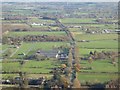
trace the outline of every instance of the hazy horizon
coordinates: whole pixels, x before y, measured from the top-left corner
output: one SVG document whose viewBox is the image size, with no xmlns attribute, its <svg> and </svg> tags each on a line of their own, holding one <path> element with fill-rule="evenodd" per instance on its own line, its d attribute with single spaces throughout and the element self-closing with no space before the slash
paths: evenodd
<svg viewBox="0 0 120 90">
<path fill-rule="evenodd" d="M 0 0 L 0 1 L 5 2 L 119 2 L 119 0 L 83 0 L 85 1 L 81 0 L 21 0 L 23 1 L 19 0 Z"/>
</svg>

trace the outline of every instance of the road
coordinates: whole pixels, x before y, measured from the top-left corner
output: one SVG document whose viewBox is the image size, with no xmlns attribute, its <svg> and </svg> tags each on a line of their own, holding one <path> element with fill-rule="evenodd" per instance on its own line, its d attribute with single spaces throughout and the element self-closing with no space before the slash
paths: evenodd
<svg viewBox="0 0 120 90">
<path fill-rule="evenodd" d="M 55 21 L 58 26 L 62 28 L 63 31 L 65 31 L 69 39 L 71 49 L 73 50 L 71 50 L 72 56 L 72 61 L 75 62 L 75 50 L 76 42 L 68 28 L 61 23 L 57 18 Z M 74 72 L 74 69 L 72 69 L 71 75 L 72 77 L 72 73 Z M 75 64 L 72 63 L 72 67 L 75 67 L 73 65 Z M 72 78 L 71 76 L 70 79 Z M 72 81 L 72 83 L 73 83 L 73 82 Z"/>
</svg>

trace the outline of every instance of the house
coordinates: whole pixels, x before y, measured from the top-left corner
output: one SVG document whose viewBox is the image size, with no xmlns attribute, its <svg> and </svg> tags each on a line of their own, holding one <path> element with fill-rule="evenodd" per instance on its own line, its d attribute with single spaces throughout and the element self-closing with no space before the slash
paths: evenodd
<svg viewBox="0 0 120 90">
<path fill-rule="evenodd" d="M 115 33 L 116 31 L 119 35 L 120 34 L 120 30 L 115 30 Z"/>
<path fill-rule="evenodd" d="M 110 31 L 108 30 L 104 30 L 105 33 L 110 33 Z"/>
<path fill-rule="evenodd" d="M 30 24 L 33 25 L 40 26 L 40 24 L 34 23 Z"/>
<path fill-rule="evenodd" d="M 74 26 L 74 28 L 81 28 L 81 26 Z"/>
<path fill-rule="evenodd" d="M 64 53 L 59 53 L 57 58 L 60 60 L 64 60 L 68 59 L 68 55 Z"/>
<path fill-rule="evenodd" d="M 47 24 L 45 23 L 35 23 L 35 22 L 30 25 L 38 26 L 42 26 Z"/>
<path fill-rule="evenodd" d="M 57 49 L 54 49 L 52 50 L 47 51 L 43 50 L 39 50 L 35 53 L 38 55 L 44 56 L 48 58 L 57 58 L 59 60 L 64 60 L 68 59 L 68 55 L 65 53 Z"/>
</svg>

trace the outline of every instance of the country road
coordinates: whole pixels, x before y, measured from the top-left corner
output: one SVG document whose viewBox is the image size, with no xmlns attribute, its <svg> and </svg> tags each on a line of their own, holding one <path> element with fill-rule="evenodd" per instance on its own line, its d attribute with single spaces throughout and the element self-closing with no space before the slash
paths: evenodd
<svg viewBox="0 0 120 90">
<path fill-rule="evenodd" d="M 76 42 L 68 28 L 57 19 L 55 21 L 58 26 L 62 28 L 62 31 L 63 29 L 66 33 L 69 39 L 69 42 L 71 46 L 69 47 L 73 50 L 71 50 L 72 56 L 72 62 L 76 62 L 75 61 L 75 50 Z M 72 69 L 71 76 L 70 77 L 70 81 L 72 77 L 72 73 L 74 72 L 74 69 Z M 74 65 L 75 64 L 71 63 L 72 67 L 71 68 L 75 67 L 74 66 Z M 76 76 L 76 73 L 75 74 Z M 72 83 L 73 83 L 73 82 L 72 81 Z"/>
</svg>

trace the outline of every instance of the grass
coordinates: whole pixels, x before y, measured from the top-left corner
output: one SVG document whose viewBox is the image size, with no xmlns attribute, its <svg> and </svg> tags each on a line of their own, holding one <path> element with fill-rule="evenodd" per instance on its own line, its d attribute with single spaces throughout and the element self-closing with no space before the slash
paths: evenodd
<svg viewBox="0 0 120 90">
<path fill-rule="evenodd" d="M 3 51 L 8 48 L 9 48 L 9 45 L 5 44 L 2 44 L 1 46 L 1 50 L 3 50 Z"/>
<path fill-rule="evenodd" d="M 28 68 L 33 67 L 40 67 L 49 68 L 53 68 L 54 63 L 52 62 L 56 62 L 51 59 L 50 60 L 38 61 L 30 61 L 25 63 L 24 67 Z"/>
<path fill-rule="evenodd" d="M 23 20 L 2 20 L 2 22 L 6 22 L 13 23 L 21 23 L 21 24 L 27 21 Z"/>
<path fill-rule="evenodd" d="M 78 73 L 78 79 L 80 80 L 81 84 L 85 84 L 87 82 L 93 84 L 99 83 L 103 83 L 107 82 L 111 80 L 117 79 L 118 77 L 118 75 L 114 74 L 109 75 L 111 74 L 90 74 Z"/>
<path fill-rule="evenodd" d="M 34 17 L 35 18 L 31 18 L 29 21 L 33 23 L 43 23 L 41 24 L 46 23 L 54 23 L 54 21 L 52 20 L 47 20 L 41 19 Z"/>
<path fill-rule="evenodd" d="M 29 76 L 27 77 L 35 77 L 33 78 L 37 77 L 37 78 L 41 76 L 41 75 L 43 76 L 42 72 L 43 73 L 48 73 L 52 70 L 48 68 L 58 67 L 59 65 L 59 63 L 58 62 L 51 59 L 50 60 L 38 61 L 26 61 L 24 65 L 23 66 L 22 70 L 23 72 L 32 73 L 27 75 Z M 81 84 L 85 84 L 85 82 L 90 82 L 88 83 L 92 82 L 93 84 L 101 82 L 99 83 L 103 83 L 112 80 L 110 79 L 115 79 L 119 76 L 116 74 L 106 74 L 100 73 L 102 74 L 95 73 L 97 74 L 86 73 L 88 74 L 80 72 L 77 74 L 79 81 L 80 79 Z M 86 61 L 81 61 L 81 66 L 87 67 L 91 67 L 94 69 L 90 71 L 88 70 L 86 71 L 91 72 L 116 72 L 118 69 L 118 67 L 114 67 L 110 62 L 109 64 L 109 60 L 97 60 L 99 61 L 95 61 L 91 64 L 90 64 Z M 19 67 L 19 63 L 17 62 L 11 63 L 13 62 L 9 63 L 4 62 L 3 64 L 2 62 L 3 66 L 3 70 L 6 71 L 10 71 L 10 72 L 14 71 L 18 71 L 20 70 Z M 19 75 L 17 74 L 3 74 L 3 78 L 7 79 L 9 78 L 13 78 Z M 50 74 L 45 74 L 45 76 L 47 76 L 51 77 Z M 42 74 L 39 74 L 39 76 L 36 74 L 40 73 Z M 36 67 L 37 68 L 32 68 L 32 67 Z M 86 70 L 82 70 L 80 71 L 84 71 Z M 57 63 L 57 64 L 56 66 L 56 62 Z M 104 70 L 103 68 L 104 66 Z"/>
<path fill-rule="evenodd" d="M 116 51 L 117 53 L 118 49 L 89 49 L 83 48 L 79 48 L 79 54 L 82 55 L 88 55 L 90 51 L 94 52 L 95 51 L 99 52 L 104 51 Z"/>
<path fill-rule="evenodd" d="M 16 48 L 9 48 L 13 46 L 11 45 L 3 44 L 5 45 L 0 45 L 2 46 L 0 50 L 1 50 L 0 58 L 1 57 L 3 57 L 1 56 L 9 53 L 10 54 L 14 52 L 15 52 Z"/>
<path fill-rule="evenodd" d="M 13 24 L 9 24 L 13 27 L 21 28 L 19 27 L 23 28 L 27 27 L 28 29 L 29 25 L 22 23 L 24 24 L 15 23 Z"/>
<path fill-rule="evenodd" d="M 82 15 L 87 15 L 89 13 L 85 12 L 76 12 L 73 14 Z"/>
<path fill-rule="evenodd" d="M 11 79 L 16 77 L 20 75 L 16 74 L 2 74 L 2 79 L 10 79 L 11 77 Z"/>
<path fill-rule="evenodd" d="M 103 30 L 104 29 L 114 29 L 118 27 L 118 25 L 116 23 L 115 25 L 111 24 L 86 24 L 81 26 L 85 27 L 89 27 L 99 29 Z"/>
<path fill-rule="evenodd" d="M 82 42 L 78 43 L 78 46 L 81 48 L 85 48 L 98 49 L 118 49 L 118 41 L 116 40 L 105 40 L 101 41 L 94 41 L 86 42 Z"/>
<path fill-rule="evenodd" d="M 22 44 L 16 53 L 13 57 L 16 58 L 21 56 L 18 56 L 18 54 L 25 53 L 27 55 L 30 51 L 35 52 L 31 54 L 33 54 L 39 49 L 45 50 L 49 50 L 54 48 L 57 47 L 62 46 L 66 46 L 69 44 L 66 42 L 37 42 L 25 43 L 26 42 L 22 43 Z"/>
<path fill-rule="evenodd" d="M 52 32 L 54 31 L 50 32 L 45 32 L 39 31 L 41 32 L 35 31 L 30 31 L 32 32 L 25 31 L 27 32 L 9 32 L 9 34 L 8 35 L 12 37 L 15 36 L 19 36 L 23 37 L 21 36 L 32 35 L 45 35 L 58 36 L 66 35 L 66 33 L 62 31 Z"/>
<path fill-rule="evenodd" d="M 118 34 L 81 34 L 77 33 L 79 34 L 75 34 L 75 39 L 78 40 L 109 40 L 118 39 Z"/>
<path fill-rule="evenodd" d="M 26 61 L 20 70 L 20 65 L 19 62 L 11 62 L 7 63 L 7 61 L 5 61 L 2 63 L 2 67 L 3 67 L 2 71 L 11 72 L 19 72 L 17 71 L 22 70 L 23 72 L 32 73 L 48 73 L 53 69 L 50 69 L 56 67 L 60 64 L 58 63 L 59 64 L 54 64 L 58 62 L 53 60 L 55 59 L 49 59 L 51 60 L 37 61 Z"/>
<path fill-rule="evenodd" d="M 12 72 L 13 71 L 14 72 L 19 71 L 19 65 L 20 67 L 19 62 L 16 62 L 12 63 L 14 62 L 8 63 L 4 63 L 6 62 L 2 63 L 2 71 Z"/>
<path fill-rule="evenodd" d="M 83 61 L 82 59 L 81 64 L 81 66 L 84 67 L 92 67 L 92 70 L 82 70 L 80 71 L 94 72 L 118 72 L 118 66 L 114 67 L 110 62 L 110 60 L 101 60 L 93 61 L 93 63 L 91 64 L 88 63 L 88 61 Z M 102 74 L 95 73 L 91 74 L 93 73 L 84 73 L 80 72 L 79 74 L 78 72 L 78 77 L 81 83 L 85 83 L 86 81 L 90 83 L 102 83 L 115 79 L 119 78 L 118 77 L 118 75 L 116 74 L 106 74 L 100 73 Z"/>
<path fill-rule="evenodd" d="M 2 50 L 2 44 L 0 44 L 0 50 Z"/>
<path fill-rule="evenodd" d="M 81 30 L 80 28 L 70 28 L 68 29 L 72 32 L 77 32 Z"/>
<path fill-rule="evenodd" d="M 80 71 L 93 72 L 118 72 L 118 65 L 115 67 L 112 63 L 111 65 L 111 60 L 96 60 L 91 63 L 91 65 L 88 61 L 84 60 L 81 60 L 80 64 L 81 62 L 81 67 L 92 67 L 92 70 L 82 70 Z"/>
<path fill-rule="evenodd" d="M 65 23 L 77 23 L 75 24 L 80 23 L 91 23 L 95 22 L 95 19 L 91 18 L 63 18 L 65 19 L 60 19 L 60 22 Z"/>
</svg>

